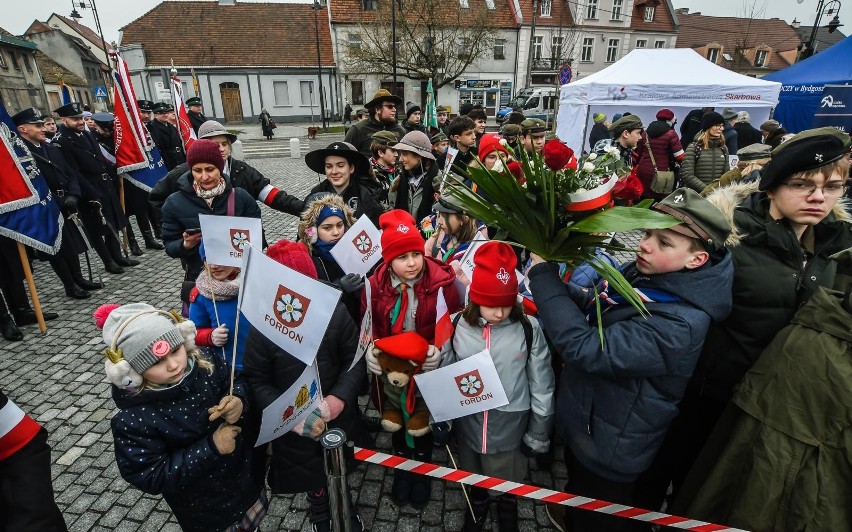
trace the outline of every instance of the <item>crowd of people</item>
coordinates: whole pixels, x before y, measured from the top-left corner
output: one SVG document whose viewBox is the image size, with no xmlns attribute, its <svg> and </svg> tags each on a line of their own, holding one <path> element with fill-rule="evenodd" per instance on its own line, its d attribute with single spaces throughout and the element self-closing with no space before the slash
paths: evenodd
<svg viewBox="0 0 852 532">
<path fill-rule="evenodd" d="M 789 135 L 773 119 L 754 129 L 746 112 L 706 109 L 689 112 L 677 135 L 675 113 L 662 108 L 647 129 L 637 115 L 594 116 L 589 149 L 601 154 L 616 148 L 632 182 L 626 203 L 648 197 L 655 211 L 675 217 L 677 226 L 643 231 L 634 258 L 617 267 L 646 305 L 647 315 L 616 294 L 590 266 L 557 264 L 503 242 L 489 241 L 477 247 L 470 279 L 459 264 L 475 240 L 486 240 L 494 232 L 442 193 L 447 173 L 475 188 L 467 169 L 472 165 L 524 182 L 518 156 L 539 157 L 548 142 L 560 142 L 543 121 L 513 112 L 498 133 L 485 133 L 486 113 L 477 107 L 449 119 L 447 108 L 438 107 L 439 128 L 424 127 L 421 107 L 410 104 L 400 125 L 401 98 L 380 89 L 342 140 L 305 154 L 305 165 L 325 178 L 302 200 L 286 193 L 245 162 L 230 157 L 234 135 L 212 119 L 198 125 L 198 138 L 185 154 L 168 121 L 169 105 L 138 102 L 158 116 L 148 125 L 170 171 L 133 211 L 148 246 L 182 262 L 181 297 L 185 319 L 141 303 L 102 306 L 94 313 L 106 347 L 107 372 L 118 411 L 111 423 L 121 477 L 143 491 L 163 495 L 184 530 L 256 530 L 273 494 L 306 493 L 312 530 L 331 530 L 331 511 L 319 436 L 328 427 L 341 427 L 356 445 L 371 448 L 377 426 L 358 409 L 358 396 L 367 394 L 380 411 L 388 386 L 407 415 L 422 398 L 413 387 L 395 389 L 373 349 L 353 366 L 362 316 L 370 310 L 375 347 L 427 372 L 488 351 L 508 397 L 507 405 L 413 431 L 384 421 L 396 456 L 432 463 L 434 446 L 453 445 L 463 470 L 524 483 L 531 465 L 550 467 L 557 438 L 564 446 L 568 485 L 547 487 L 630 506 L 672 510 L 705 521 L 758 530 L 845 529 L 850 522 L 850 387 L 847 381 L 852 323 L 852 219 L 846 198 L 851 139 L 831 127 Z M 207 262 L 198 215 L 261 217 L 258 202 L 299 219 L 296 240 L 264 244 L 267 257 L 342 292 L 316 355 L 323 401 L 289 433 L 255 449 L 261 413 L 297 380 L 305 365 L 247 323 L 235 307 L 242 279 L 240 269 Z M 135 264 L 121 249 L 118 233 L 129 224 L 117 198 L 117 178 L 77 103 L 56 110 L 64 122 L 54 140 L 46 142 L 44 116 L 32 109 L 13 117 L 44 174 L 62 164 L 64 181 L 50 184 L 65 214 L 80 214 L 52 265 L 72 298 L 99 287 L 82 278 L 76 232 L 80 226 L 110 273 Z M 366 276 L 345 272 L 330 251 L 362 214 L 381 229 L 382 261 Z M 601 513 L 548 504 L 547 514 L 559 531 L 651 530 L 651 525 Z M 472 488 L 462 530 L 481 531 L 494 500 L 501 532 L 519 529 L 516 497 Z M 431 478 L 396 468 L 390 490 L 394 504 L 425 508 L 432 498 Z M 439 299 L 453 317 L 453 337 L 441 347 L 435 338 Z M 101 144 L 108 153 L 109 116 L 93 117 Z M 237 343 L 234 389 L 229 391 L 230 351 Z M 357 506 L 350 498 L 352 530 L 364 529 Z M 2 287 L 13 313 L 22 308 L 11 287 Z M 732 170 L 727 156 L 736 153 L 740 160 Z M 617 265 L 616 258 L 600 251 L 601 259 Z M 467 284 L 466 297 L 454 285 Z"/>
</svg>

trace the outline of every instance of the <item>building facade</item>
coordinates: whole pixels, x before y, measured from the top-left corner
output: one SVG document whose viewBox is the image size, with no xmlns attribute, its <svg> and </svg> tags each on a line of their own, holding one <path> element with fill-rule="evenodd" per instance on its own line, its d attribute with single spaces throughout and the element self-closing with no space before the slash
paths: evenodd
<svg viewBox="0 0 852 532">
<path fill-rule="evenodd" d="M 41 74 L 35 56 L 38 48 L 35 44 L 14 36 L 0 27 L 0 99 L 10 115 L 29 107 L 35 107 L 41 110 L 47 109 L 47 99 Z"/>
</svg>

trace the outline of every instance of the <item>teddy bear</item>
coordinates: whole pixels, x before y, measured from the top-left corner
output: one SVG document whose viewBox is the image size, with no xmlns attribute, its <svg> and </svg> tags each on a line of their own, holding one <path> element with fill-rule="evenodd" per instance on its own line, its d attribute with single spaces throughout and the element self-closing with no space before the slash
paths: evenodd
<svg viewBox="0 0 852 532">
<path fill-rule="evenodd" d="M 403 428 L 413 437 L 423 436 L 430 431 L 429 419 L 430 415 L 424 400 L 416 390 L 413 375 L 419 373 L 427 355 L 429 344 L 425 339 L 415 332 L 404 333 L 375 340 L 373 352 L 382 370 L 381 379 L 383 383 L 385 401 L 381 406 L 382 413 L 381 424 L 387 432 L 396 432 Z"/>
</svg>

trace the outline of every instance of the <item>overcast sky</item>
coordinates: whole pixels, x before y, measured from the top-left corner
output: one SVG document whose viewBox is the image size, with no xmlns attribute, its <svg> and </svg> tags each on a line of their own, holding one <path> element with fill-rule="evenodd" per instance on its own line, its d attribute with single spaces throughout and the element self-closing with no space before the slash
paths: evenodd
<svg viewBox="0 0 852 532">
<path fill-rule="evenodd" d="M 763 18 L 778 17 L 789 22 L 796 18 L 805 25 L 813 24 L 818 0 L 804 0 L 800 3 L 795 0 L 672 0 L 676 8 L 687 7 L 692 12 L 699 11 L 705 15 L 724 16 L 739 16 L 751 10 L 748 6 L 765 6 Z M 4 5 L 1 26 L 14 34 L 22 34 L 34 19 L 45 20 L 54 12 L 67 17 L 71 9 L 71 0 L 3 0 Z M 109 42 L 118 39 L 119 28 L 138 18 L 160 3 L 161 0 L 96 0 L 105 39 Z M 841 21 L 847 25 L 840 29 L 844 34 L 849 35 L 852 27 L 852 0 L 845 0 L 840 13 Z M 78 9 L 83 17 L 80 22 L 96 30 L 92 9 Z M 288 2 L 309 3 L 296 0 L 265 0 L 269 2 L 282 3 Z M 583 4 L 586 0 L 569 0 L 570 2 Z M 827 24 L 831 17 L 823 17 L 823 25 Z M 603 0 L 598 3 L 605 7 L 609 0 Z M 248 2 L 251 0 L 236 0 L 240 2 Z M 80 0 L 74 0 L 78 7 Z M 92 0 L 84 0 L 87 5 Z"/>
</svg>

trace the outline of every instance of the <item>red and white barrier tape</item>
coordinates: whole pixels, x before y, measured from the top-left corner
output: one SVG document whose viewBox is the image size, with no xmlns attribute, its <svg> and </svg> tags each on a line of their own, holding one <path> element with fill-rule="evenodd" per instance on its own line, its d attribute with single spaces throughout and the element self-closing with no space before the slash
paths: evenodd
<svg viewBox="0 0 852 532">
<path fill-rule="evenodd" d="M 355 446 L 355 458 L 361 461 L 395 469 L 399 469 L 429 476 L 434 478 L 497 491 L 531 499 L 543 501 L 655 524 L 698 532 L 746 532 L 740 529 L 709 523 L 683 517 L 612 503 L 605 501 L 514 482 L 391 455 Z"/>
</svg>

